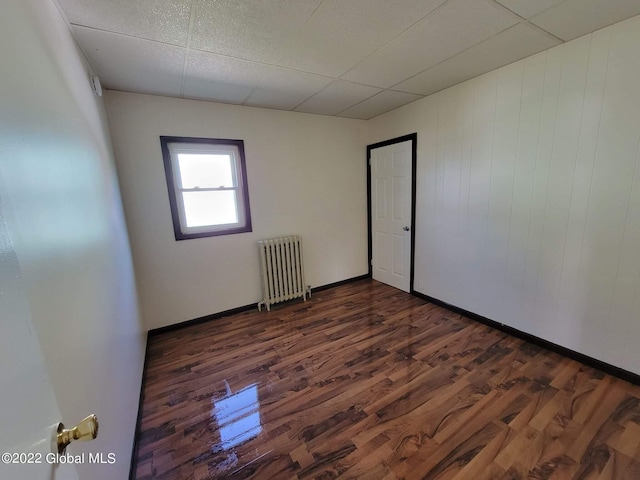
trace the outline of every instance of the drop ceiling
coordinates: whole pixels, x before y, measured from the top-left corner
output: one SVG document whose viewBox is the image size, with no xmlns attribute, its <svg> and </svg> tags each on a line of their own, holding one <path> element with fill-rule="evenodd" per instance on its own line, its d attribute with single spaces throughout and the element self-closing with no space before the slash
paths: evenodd
<svg viewBox="0 0 640 480">
<path fill-rule="evenodd" d="M 104 86 L 111 89 L 352 118 L 368 119 L 486 72 L 625 19 L 640 14 L 640 0 L 56 0 L 75 37 Z"/>
</svg>

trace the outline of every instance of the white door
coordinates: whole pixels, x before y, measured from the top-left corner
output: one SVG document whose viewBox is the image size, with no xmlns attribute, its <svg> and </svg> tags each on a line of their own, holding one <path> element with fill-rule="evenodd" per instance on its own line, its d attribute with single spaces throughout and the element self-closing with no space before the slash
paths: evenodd
<svg viewBox="0 0 640 480">
<path fill-rule="evenodd" d="M 53 430 L 61 420 L 57 402 L 49 377 L 31 316 L 25 290 L 21 278 L 21 271 L 5 221 L 0 200 L 0 366 L 0 456 L 0 478 L 18 480 L 44 480 L 77 479 L 77 472 L 72 464 L 54 464 L 55 458 L 47 457 L 52 451 Z"/>
<path fill-rule="evenodd" d="M 372 256 L 372 274 L 374 279 L 405 291 L 410 292 L 411 248 L 411 227 L 412 141 L 408 140 L 370 150 L 371 176 Z"/>
</svg>

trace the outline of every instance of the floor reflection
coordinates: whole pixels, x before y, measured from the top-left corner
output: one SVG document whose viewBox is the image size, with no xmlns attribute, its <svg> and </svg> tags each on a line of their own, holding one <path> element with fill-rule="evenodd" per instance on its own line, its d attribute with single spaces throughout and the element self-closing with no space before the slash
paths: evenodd
<svg viewBox="0 0 640 480">
<path fill-rule="evenodd" d="M 213 400 L 212 418 L 218 423 L 221 442 L 214 448 L 222 450 L 228 450 L 245 442 L 257 436 L 262 430 L 260 415 L 259 411 L 258 388 L 257 384 L 252 384 L 234 393 L 226 381 L 227 394 L 223 399 Z"/>
</svg>

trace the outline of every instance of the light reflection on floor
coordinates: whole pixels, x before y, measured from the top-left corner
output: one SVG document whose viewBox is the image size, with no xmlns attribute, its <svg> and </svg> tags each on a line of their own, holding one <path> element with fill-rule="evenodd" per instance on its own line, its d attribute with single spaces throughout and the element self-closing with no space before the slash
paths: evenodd
<svg viewBox="0 0 640 480">
<path fill-rule="evenodd" d="M 262 428 L 259 410 L 258 389 L 257 383 L 250 385 L 234 393 L 233 394 L 226 380 L 227 394 L 223 399 L 213 400 L 212 418 L 218 425 L 221 439 L 220 444 L 215 446 L 214 450 L 228 450 L 249 440 L 261 433 Z"/>
</svg>

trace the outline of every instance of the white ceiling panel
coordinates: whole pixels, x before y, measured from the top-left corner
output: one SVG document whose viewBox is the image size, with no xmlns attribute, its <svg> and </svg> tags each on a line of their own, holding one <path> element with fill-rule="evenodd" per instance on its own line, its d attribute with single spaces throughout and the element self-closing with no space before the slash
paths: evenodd
<svg viewBox="0 0 640 480">
<path fill-rule="evenodd" d="M 543 11 L 565 0 L 495 0 L 517 14 L 526 19 Z"/>
<path fill-rule="evenodd" d="M 309 74 L 291 71 L 284 71 L 279 75 L 272 78 L 273 82 L 271 86 L 263 84 L 255 89 L 248 99 L 244 103 L 244 105 L 287 110 L 291 110 L 319 91 L 327 85 L 331 80 L 325 77 L 312 76 Z"/>
<path fill-rule="evenodd" d="M 395 88 L 425 95 L 431 94 L 464 81 L 557 45 L 561 42 L 549 35 L 525 23 L 521 23 L 451 58 L 400 84 Z"/>
<path fill-rule="evenodd" d="M 305 23 L 320 4 L 322 0 L 245 0 L 241 1 L 235 0 L 198 0 L 191 42 L 191 47 L 197 49 L 265 63 L 274 63 L 282 54 L 284 46 L 292 42 L 293 36 Z"/>
<path fill-rule="evenodd" d="M 206 77 L 190 76 L 185 78 L 185 82 L 183 88 L 182 96 L 186 98 L 210 101 L 233 104 L 242 104 L 249 96 L 254 88 L 228 83 L 215 81 Z"/>
<path fill-rule="evenodd" d="M 256 86 L 252 83 L 238 83 L 237 75 L 233 74 L 237 60 L 232 58 L 212 54 L 205 52 L 191 51 L 188 62 L 182 95 L 189 98 L 202 99 L 226 103 L 241 104 L 246 100 Z M 242 68 L 249 71 L 250 67 L 243 62 Z"/>
<path fill-rule="evenodd" d="M 162 43 L 77 26 L 72 28 L 78 40 L 89 57 L 93 66 L 103 85 L 108 88 L 119 90 L 174 96 L 179 96 L 183 73 L 185 49 Z"/>
<path fill-rule="evenodd" d="M 421 18 L 442 4 L 445 0 L 396 0 L 392 2 L 385 0 L 325 0 L 287 49 L 285 55 L 278 61 L 278 65 L 300 70 L 336 77 L 341 75 L 367 56 L 401 33 Z"/>
<path fill-rule="evenodd" d="M 409 93 L 386 90 L 383 91 L 337 114 L 337 116 L 350 118 L 365 119 L 369 119 L 419 99 L 422 96 Z"/>
<path fill-rule="evenodd" d="M 566 41 L 570 40 L 625 19 L 640 13 L 640 0 L 567 0 L 551 8 L 532 18 L 531 22 Z"/>
<path fill-rule="evenodd" d="M 191 0 L 94 0 L 57 0 L 70 22 L 75 25 L 86 26 L 98 29 L 184 46 L 187 42 L 189 28 Z"/>
<path fill-rule="evenodd" d="M 319 92 L 296 108 L 295 111 L 310 113 L 328 115 L 334 115 L 361 101 L 374 95 L 380 91 L 380 89 L 353 83 L 341 80 L 336 80 Z"/>
<path fill-rule="evenodd" d="M 520 18 L 494 3 L 482 0 L 451 0 L 446 3 L 343 76 L 344 79 L 379 87 L 390 87 L 426 69 L 455 54 L 480 42 L 518 22 Z"/>
<path fill-rule="evenodd" d="M 291 109 L 319 91 L 331 82 L 329 78 L 274 66 L 201 51 L 190 51 L 184 90 L 184 95 L 197 94 L 199 98 L 207 98 L 207 89 L 212 96 L 208 99 L 234 103 L 244 103 L 248 105 L 284 109 Z M 211 82 L 207 87 L 207 81 Z"/>
</svg>

